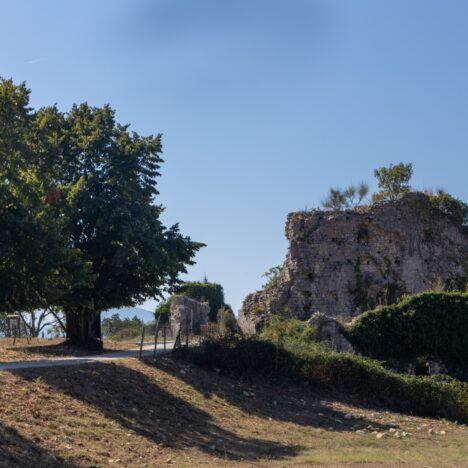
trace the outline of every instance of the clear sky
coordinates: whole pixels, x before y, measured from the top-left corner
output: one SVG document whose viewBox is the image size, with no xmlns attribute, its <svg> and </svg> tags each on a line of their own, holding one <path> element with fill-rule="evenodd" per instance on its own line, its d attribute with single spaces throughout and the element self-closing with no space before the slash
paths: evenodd
<svg viewBox="0 0 468 468">
<path fill-rule="evenodd" d="M 187 278 L 221 282 L 227 298 L 237 312 L 245 295 L 261 287 L 263 271 L 284 261 L 287 248 L 283 227 L 288 212 L 318 206 L 330 186 L 341 186 L 365 180 L 373 184 L 373 169 L 391 163 L 414 162 L 413 185 L 418 188 L 445 188 L 454 195 L 468 201 L 468 2 L 464 0 L 346 0 L 0 0 L 0 76 L 26 82 L 32 90 L 33 107 L 56 103 L 64 111 L 74 103 L 86 101 L 94 105 L 111 104 L 117 111 L 118 120 L 143 134 L 163 132 L 165 162 L 159 186 L 167 224 L 179 221 L 183 233 L 207 244 Z"/>
</svg>

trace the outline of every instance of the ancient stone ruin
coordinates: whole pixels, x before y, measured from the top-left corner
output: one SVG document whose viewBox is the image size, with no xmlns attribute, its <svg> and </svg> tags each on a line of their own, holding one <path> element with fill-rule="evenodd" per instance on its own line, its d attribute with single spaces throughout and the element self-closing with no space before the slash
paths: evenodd
<svg viewBox="0 0 468 468">
<path fill-rule="evenodd" d="M 456 288 L 468 274 L 468 238 L 467 231 L 431 205 L 427 196 L 421 193 L 409 193 L 397 200 L 382 202 L 348 211 L 303 211 L 289 214 L 286 226 L 286 236 L 290 244 L 286 260 L 281 270 L 279 281 L 271 288 L 251 294 L 246 297 L 239 315 L 239 325 L 245 333 L 255 333 L 261 328 L 268 314 L 277 314 L 288 317 L 307 319 L 317 310 L 328 316 L 350 319 L 364 311 L 379 305 L 394 302 L 401 294 L 421 292 L 433 288 L 436 283 Z"/>
<path fill-rule="evenodd" d="M 345 331 L 343 327 L 337 319 L 325 315 L 319 312 L 315 312 L 307 322 L 315 328 L 315 340 L 327 344 L 329 348 L 339 352 L 352 352 L 354 351 L 352 346 L 345 336 Z"/>
<path fill-rule="evenodd" d="M 208 302 L 200 302 L 183 295 L 175 295 L 171 297 L 170 316 L 170 326 L 176 336 L 181 326 L 185 332 L 185 327 L 187 327 L 194 333 L 200 333 L 202 326 L 207 325 L 209 318 L 210 307 Z"/>
</svg>

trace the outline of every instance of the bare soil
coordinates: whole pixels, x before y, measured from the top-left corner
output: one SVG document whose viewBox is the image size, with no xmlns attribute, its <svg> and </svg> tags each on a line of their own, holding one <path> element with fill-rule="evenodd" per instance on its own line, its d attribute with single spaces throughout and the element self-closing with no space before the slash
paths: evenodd
<svg viewBox="0 0 468 468">
<path fill-rule="evenodd" d="M 201 369 L 166 357 L 158 357 L 156 361 L 123 360 L 111 363 L 99 363 L 80 366 L 0 372 L 0 467 L 91 467 L 112 466 L 127 467 L 188 466 L 344 466 L 365 464 L 369 466 L 468 467 L 468 427 L 451 422 L 408 416 L 365 407 L 342 395 L 325 395 L 306 386 L 295 385 L 284 381 L 244 381 Z"/>
</svg>

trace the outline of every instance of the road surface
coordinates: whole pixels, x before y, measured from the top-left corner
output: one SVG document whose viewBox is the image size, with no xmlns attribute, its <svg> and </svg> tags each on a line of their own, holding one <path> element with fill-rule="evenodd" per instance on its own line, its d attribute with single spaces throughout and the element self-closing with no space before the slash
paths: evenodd
<svg viewBox="0 0 468 468">
<path fill-rule="evenodd" d="M 128 350 L 108 352 L 101 354 L 77 357 L 44 359 L 33 361 L 17 361 L 0 364 L 0 371 L 4 371 L 24 369 L 49 367 L 58 366 L 62 366 L 79 365 L 100 362 L 104 362 L 130 358 L 138 358 L 139 354 L 139 349 L 131 349 L 133 350 Z M 173 346 L 173 342 L 168 342 L 167 344 L 166 351 L 164 351 L 162 343 L 158 344 L 157 353 L 158 354 L 166 353 L 171 351 Z M 154 352 L 154 345 L 144 345 L 142 356 L 152 356 Z"/>
</svg>

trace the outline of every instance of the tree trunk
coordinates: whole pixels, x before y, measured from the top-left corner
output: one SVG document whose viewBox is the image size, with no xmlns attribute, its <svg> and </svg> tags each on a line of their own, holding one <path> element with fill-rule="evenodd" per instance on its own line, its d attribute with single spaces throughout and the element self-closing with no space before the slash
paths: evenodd
<svg viewBox="0 0 468 468">
<path fill-rule="evenodd" d="M 65 311 L 66 319 L 66 324 L 67 342 L 74 346 L 92 349 L 102 349 L 101 324 L 100 312 L 91 309 L 83 308 L 78 308 Z"/>
</svg>

